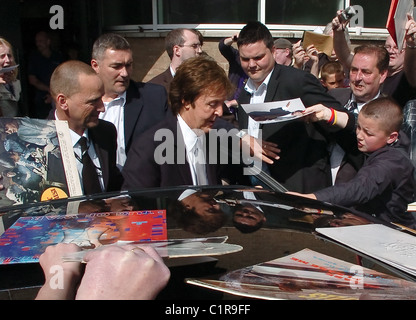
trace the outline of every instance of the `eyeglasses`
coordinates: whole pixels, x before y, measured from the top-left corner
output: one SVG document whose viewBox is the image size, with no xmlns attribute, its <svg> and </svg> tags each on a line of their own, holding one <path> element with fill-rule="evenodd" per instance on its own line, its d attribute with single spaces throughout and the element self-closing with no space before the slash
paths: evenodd
<svg viewBox="0 0 416 320">
<path fill-rule="evenodd" d="M 400 50 L 399 49 L 397 46 L 391 47 L 393 46 L 384 46 L 384 47 L 388 52 L 392 51 L 390 52 L 400 52 L 400 53 L 404 51 L 404 49 Z"/>
<path fill-rule="evenodd" d="M 203 48 L 201 47 L 203 46 L 199 43 L 196 44 L 186 45 L 185 44 L 181 45 L 178 46 L 183 47 L 191 47 L 196 50 L 197 49 Z"/>
</svg>

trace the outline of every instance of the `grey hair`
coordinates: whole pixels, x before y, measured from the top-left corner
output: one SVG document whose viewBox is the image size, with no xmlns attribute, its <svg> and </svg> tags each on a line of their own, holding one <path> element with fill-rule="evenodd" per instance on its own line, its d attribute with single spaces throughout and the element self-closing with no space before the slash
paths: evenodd
<svg viewBox="0 0 416 320">
<path fill-rule="evenodd" d="M 120 50 L 131 50 L 131 47 L 129 43 L 125 38 L 120 35 L 113 33 L 108 33 L 100 36 L 94 43 L 92 50 L 92 58 L 96 60 L 100 60 L 103 58 L 104 54 L 107 49 Z"/>
</svg>

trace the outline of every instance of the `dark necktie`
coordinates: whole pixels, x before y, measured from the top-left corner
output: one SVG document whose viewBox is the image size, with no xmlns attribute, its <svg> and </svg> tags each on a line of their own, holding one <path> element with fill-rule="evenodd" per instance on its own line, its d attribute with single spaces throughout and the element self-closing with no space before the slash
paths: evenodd
<svg viewBox="0 0 416 320">
<path fill-rule="evenodd" d="M 82 136 L 78 142 L 81 148 L 82 158 L 83 169 L 82 170 L 82 177 L 84 192 L 85 195 L 88 195 L 102 192 L 98 177 L 97 170 L 96 172 L 96 167 L 93 163 L 88 153 L 87 139 Z"/>
<path fill-rule="evenodd" d="M 351 101 L 349 104 L 348 108 L 347 106 L 348 111 L 355 112 L 356 109 L 358 109 L 357 102 L 355 101 Z"/>
</svg>

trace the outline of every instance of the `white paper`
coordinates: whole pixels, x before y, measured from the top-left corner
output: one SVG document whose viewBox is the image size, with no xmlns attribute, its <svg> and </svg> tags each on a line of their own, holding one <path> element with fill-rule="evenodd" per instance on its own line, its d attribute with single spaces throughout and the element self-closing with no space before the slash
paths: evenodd
<svg viewBox="0 0 416 320">
<path fill-rule="evenodd" d="M 394 17 L 397 42 L 397 47 L 400 52 L 403 48 L 404 40 L 406 31 L 405 28 L 406 23 L 408 19 L 406 14 L 413 14 L 413 9 L 414 7 L 413 0 L 399 0 Z"/>
<path fill-rule="evenodd" d="M 371 224 L 367 225 L 353 226 L 333 228 L 317 228 L 316 231 L 321 234 L 366 255 L 413 275 L 416 275 L 416 237 L 411 235 L 380 224 Z"/>
<path fill-rule="evenodd" d="M 241 106 L 251 119 L 253 123 L 253 119 L 257 124 L 262 124 L 275 123 L 279 122 L 288 121 L 300 118 L 307 114 L 293 114 L 294 112 L 301 111 L 305 110 L 305 107 L 300 98 L 295 99 L 269 102 L 264 103 L 242 104 Z M 266 117 L 268 119 L 260 120 L 258 119 Z M 261 116 L 258 116 L 260 112 Z M 250 118 L 249 122 L 250 125 Z"/>
</svg>

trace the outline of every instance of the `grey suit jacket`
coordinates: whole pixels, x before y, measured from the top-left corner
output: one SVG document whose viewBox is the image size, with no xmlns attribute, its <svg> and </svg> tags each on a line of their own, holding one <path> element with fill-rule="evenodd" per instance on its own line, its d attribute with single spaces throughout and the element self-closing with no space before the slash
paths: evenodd
<svg viewBox="0 0 416 320">
<path fill-rule="evenodd" d="M 337 101 L 339 101 L 342 106 L 345 106 L 348 102 L 350 99 L 352 95 L 352 91 L 351 88 L 335 88 L 337 89 L 332 89 L 328 91 L 328 95 L 329 94 L 334 97 Z"/>
</svg>

